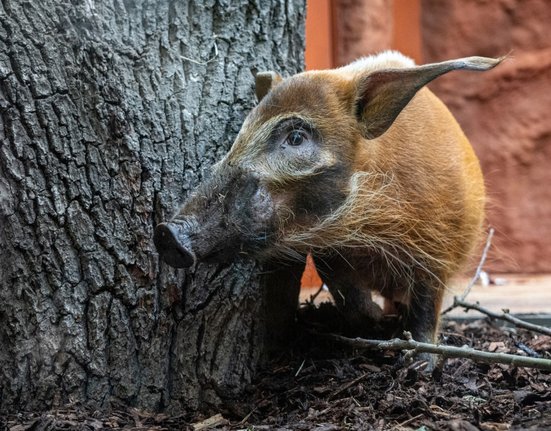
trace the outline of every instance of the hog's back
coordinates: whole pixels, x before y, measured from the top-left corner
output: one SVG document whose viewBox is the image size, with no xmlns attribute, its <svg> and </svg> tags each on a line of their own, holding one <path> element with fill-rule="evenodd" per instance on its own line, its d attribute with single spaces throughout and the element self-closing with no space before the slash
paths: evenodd
<svg viewBox="0 0 551 431">
<path fill-rule="evenodd" d="M 449 110 L 428 88 L 421 89 L 401 113 L 388 131 L 378 139 L 364 142 L 360 153 L 358 169 L 382 171 L 390 174 L 398 186 L 391 189 L 395 194 L 393 202 L 400 206 L 402 211 L 406 208 L 403 235 L 410 235 L 409 241 L 416 242 L 443 263 L 440 268 L 434 268 L 441 278 L 446 279 L 458 270 L 478 243 L 484 218 L 485 197 L 484 184 L 479 162 L 470 143 Z"/>
</svg>

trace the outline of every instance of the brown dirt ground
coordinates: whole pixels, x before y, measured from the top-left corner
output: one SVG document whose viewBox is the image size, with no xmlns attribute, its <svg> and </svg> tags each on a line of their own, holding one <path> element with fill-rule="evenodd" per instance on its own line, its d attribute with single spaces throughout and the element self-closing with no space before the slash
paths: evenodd
<svg viewBox="0 0 551 431">
<path fill-rule="evenodd" d="M 97 430 L 102 429 L 165 430 L 190 429 L 265 430 L 306 430 L 325 431 L 346 429 L 353 430 L 451 430 L 456 431 L 547 430 L 551 430 L 551 373 L 532 369 L 495 365 L 477 364 L 465 359 L 447 359 L 441 372 L 431 376 L 423 375 L 418 363 L 405 363 L 401 354 L 389 352 L 361 351 L 340 345 L 313 335 L 312 331 L 347 331 L 334 308 L 326 303 L 318 309 L 308 308 L 301 310 L 295 346 L 268 363 L 242 399 L 230 403 L 216 415 L 199 416 L 188 411 L 178 416 L 150 414 L 133 409 L 114 409 L 108 413 L 92 412 L 78 408 L 67 408 L 45 413 L 22 413 L 0 419 L 0 430 L 20 431 L 29 430 Z M 443 322 L 441 343 L 459 346 L 466 345 L 489 351 L 513 353 L 551 358 L 551 337 L 531 333 L 527 331 L 501 326 L 488 320 Z"/>
</svg>

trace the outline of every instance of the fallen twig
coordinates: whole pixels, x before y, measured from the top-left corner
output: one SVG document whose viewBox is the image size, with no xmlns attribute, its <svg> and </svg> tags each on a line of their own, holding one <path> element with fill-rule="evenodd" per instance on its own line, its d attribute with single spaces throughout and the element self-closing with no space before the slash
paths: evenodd
<svg viewBox="0 0 551 431">
<path fill-rule="evenodd" d="M 480 312 L 494 319 L 498 319 L 507 321 L 515 325 L 515 326 L 527 329 L 547 335 L 551 336 L 551 329 L 543 326 L 530 323 L 516 317 L 512 316 L 506 309 L 501 313 L 497 313 L 487 309 L 481 306 L 477 303 L 468 303 L 461 299 L 456 297 L 453 305 L 455 307 L 460 307 L 464 308 L 468 310 L 475 310 Z"/>
<path fill-rule="evenodd" d="M 328 398 L 328 400 L 331 400 L 335 398 L 350 387 L 354 386 L 362 380 L 369 376 L 369 373 L 365 373 L 357 378 L 349 382 L 348 382 L 332 393 Z"/>
<path fill-rule="evenodd" d="M 422 418 L 424 415 L 425 414 L 421 413 L 402 422 L 397 425 L 396 428 L 398 429 L 413 422 L 418 419 Z"/>
<path fill-rule="evenodd" d="M 495 231 L 494 228 L 489 228 L 488 234 L 484 248 L 482 253 L 481 258 L 477 267 L 474 275 L 461 296 L 460 295 L 460 299 L 463 300 L 467 297 L 475 283 L 477 282 L 480 277 L 483 267 L 487 258 L 487 255 L 490 248 L 493 237 Z"/>
<path fill-rule="evenodd" d="M 228 424 L 229 421 L 220 414 L 215 415 L 210 417 L 202 421 L 192 424 L 193 430 L 198 431 L 208 429 L 219 426 Z"/>
<path fill-rule="evenodd" d="M 538 358 L 543 356 L 537 352 L 533 349 L 527 346 L 525 343 L 518 341 L 519 342 L 515 342 L 515 346 L 519 349 L 521 350 L 531 357 L 535 357 Z"/>
<path fill-rule="evenodd" d="M 323 290 L 324 289 L 324 285 L 323 282 L 317 291 L 314 295 L 311 295 L 309 300 L 307 300 L 307 304 L 313 305 L 314 304 L 316 299 Z"/>
<path fill-rule="evenodd" d="M 473 287 L 479 279 L 484 265 L 487 257 L 488 252 L 490 248 L 492 239 L 495 231 L 493 228 L 489 228 L 487 239 L 479 263 L 477 267 L 474 275 L 463 292 L 463 293 L 459 298 L 462 302 L 468 295 Z M 456 308 L 455 300 L 459 297 L 454 297 L 454 303 L 446 309 L 440 313 L 443 315 L 447 313 Z"/>
<path fill-rule="evenodd" d="M 304 359 L 296 372 L 294 377 L 297 377 L 303 368 L 303 367 L 305 363 L 306 359 Z"/>
<path fill-rule="evenodd" d="M 410 333 L 406 333 L 406 340 L 396 338 L 389 340 L 380 340 L 357 338 L 350 338 L 335 334 L 317 334 L 322 336 L 356 348 L 400 351 L 405 350 L 417 353 L 431 353 L 441 355 L 447 358 L 466 358 L 474 361 L 493 364 L 497 363 L 516 366 L 534 368 L 551 371 L 551 360 L 546 359 L 526 357 L 518 355 L 503 353 L 492 353 L 479 350 L 466 346 L 461 347 L 442 345 L 420 342 L 411 339 Z"/>
</svg>

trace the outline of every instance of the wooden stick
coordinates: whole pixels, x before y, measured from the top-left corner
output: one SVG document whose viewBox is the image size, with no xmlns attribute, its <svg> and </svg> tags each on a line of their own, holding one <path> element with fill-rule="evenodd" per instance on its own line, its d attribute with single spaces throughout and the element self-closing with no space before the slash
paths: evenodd
<svg viewBox="0 0 551 431">
<path fill-rule="evenodd" d="M 193 430 L 196 431 L 211 429 L 219 426 L 228 424 L 229 421 L 223 417 L 220 413 L 219 413 L 202 421 L 192 424 Z"/>
<path fill-rule="evenodd" d="M 356 385 L 358 383 L 369 375 L 368 373 L 364 373 L 364 374 L 349 382 L 340 387 L 340 388 L 331 394 L 328 398 L 328 400 L 331 400 L 335 398 L 340 394 L 349 388 Z"/>
<path fill-rule="evenodd" d="M 459 298 L 462 302 L 466 298 L 472 289 L 474 285 L 479 279 L 484 265 L 487 257 L 488 252 L 490 248 L 492 239 L 495 231 L 493 228 L 490 228 L 488 234 L 485 246 L 482 253 L 481 258 L 477 267 L 474 275 L 465 289 L 463 293 Z M 445 314 L 456 308 L 455 301 L 458 297 L 454 297 L 454 303 L 442 312 L 441 315 Z"/>
<path fill-rule="evenodd" d="M 454 297 L 454 307 L 461 307 L 470 310 L 470 309 L 478 311 L 494 319 L 498 319 L 507 321 L 515 325 L 515 326 L 530 330 L 551 336 L 551 329 L 543 326 L 530 323 L 516 317 L 512 316 L 506 309 L 501 313 L 497 313 L 485 308 L 480 306 L 478 302 L 475 304 L 466 302 L 460 298 Z"/>
<path fill-rule="evenodd" d="M 335 334 L 317 334 L 322 336 L 341 343 L 357 348 L 399 351 L 404 350 L 413 351 L 416 353 L 431 353 L 441 355 L 447 358 L 466 358 L 478 362 L 494 364 L 499 363 L 513 366 L 534 368 L 551 371 L 551 360 L 547 359 L 526 357 L 518 355 L 503 353 L 494 353 L 477 350 L 467 346 L 459 347 L 419 342 L 412 339 L 410 334 L 405 331 L 406 340 L 396 338 L 389 340 L 380 340 L 357 338 L 350 338 Z"/>
<path fill-rule="evenodd" d="M 491 246 L 492 239 L 495 231 L 494 228 L 489 228 L 488 234 L 485 246 L 482 253 L 481 258 L 477 267 L 474 275 L 467 286 L 460 298 L 462 301 L 467 297 L 475 283 L 479 280 L 483 267 L 487 258 L 488 252 Z"/>
</svg>

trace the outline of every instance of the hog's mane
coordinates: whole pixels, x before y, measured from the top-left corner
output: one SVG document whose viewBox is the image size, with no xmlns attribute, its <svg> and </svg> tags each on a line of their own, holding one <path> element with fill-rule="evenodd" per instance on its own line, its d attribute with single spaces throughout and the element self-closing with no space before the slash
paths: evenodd
<svg viewBox="0 0 551 431">
<path fill-rule="evenodd" d="M 392 272 L 398 277 L 409 279 L 413 276 L 412 271 L 421 272 L 441 282 L 439 288 L 443 287 L 447 280 L 442 280 L 442 276 L 456 271 L 461 263 L 444 258 L 445 252 L 457 241 L 444 221 L 439 221 L 437 217 L 431 220 L 412 219 L 412 215 L 417 213 L 410 208 L 418 203 L 405 201 L 398 196 L 405 196 L 399 190 L 400 186 L 391 174 L 359 172 L 351 176 L 348 196 L 343 204 L 313 226 L 306 229 L 299 228 L 287 233 L 280 239 L 279 250 L 282 254 L 291 254 L 291 250 L 301 253 L 339 253 L 339 251 L 357 249 L 363 252 L 368 248 L 373 254 L 383 258 Z"/>
</svg>

